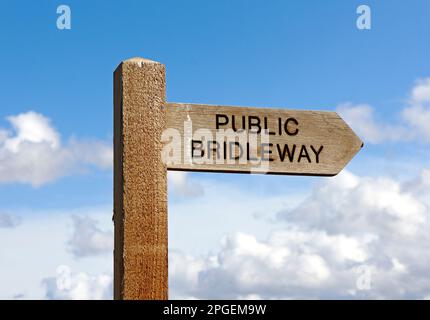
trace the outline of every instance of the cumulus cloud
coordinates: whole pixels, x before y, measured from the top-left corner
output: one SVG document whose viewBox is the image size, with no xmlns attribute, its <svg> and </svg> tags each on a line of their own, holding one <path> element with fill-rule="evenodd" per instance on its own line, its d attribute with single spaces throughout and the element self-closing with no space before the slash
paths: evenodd
<svg viewBox="0 0 430 320">
<path fill-rule="evenodd" d="M 420 104 L 430 103 L 430 78 L 426 78 L 424 79 L 420 79 L 412 90 L 411 95 L 411 99 L 413 103 Z"/>
<path fill-rule="evenodd" d="M 405 182 L 402 186 L 403 190 L 409 193 L 413 193 L 416 197 L 423 199 L 428 199 L 430 195 L 430 170 L 428 169 L 422 169 L 420 174 L 418 177 Z"/>
<path fill-rule="evenodd" d="M 232 298 L 255 297 L 271 299 L 286 298 L 423 298 L 430 294 L 430 278 L 427 271 L 430 261 L 429 206 L 418 194 L 422 189 L 411 189 L 410 182 L 402 183 L 387 177 L 359 177 L 346 171 L 315 186 L 311 194 L 294 208 L 279 212 L 277 226 L 266 238 L 259 239 L 250 234 L 236 233 L 226 236 L 217 251 L 201 256 L 193 256 L 177 251 L 171 253 L 170 260 L 171 289 L 173 298 Z M 424 183 L 421 176 L 418 183 Z"/>
<path fill-rule="evenodd" d="M 50 120 L 41 114 L 31 111 L 14 116 L 6 117 L 11 126 L 11 131 L 0 127 L 0 183 L 11 183 L 15 182 L 29 184 L 36 187 L 50 182 L 84 168 L 89 164 L 103 169 L 110 168 L 112 164 L 112 146 L 101 141 L 80 141 L 73 138 L 63 146 L 60 135 L 52 125 Z"/>
<path fill-rule="evenodd" d="M 174 298 L 194 297 L 210 299 L 228 298 L 235 299 L 242 297 L 257 297 L 269 299 L 308 298 L 323 297 L 329 295 L 345 296 L 347 291 L 354 287 L 356 277 L 354 273 L 354 266 L 367 260 L 368 245 L 374 240 L 368 237 L 352 238 L 342 235 L 329 235 L 323 231 L 307 231 L 294 227 L 288 227 L 281 231 L 273 232 L 268 239 L 260 241 L 253 236 L 248 234 L 239 233 L 225 237 L 222 241 L 219 251 L 215 254 L 199 259 L 188 256 L 183 257 L 179 252 L 174 254 L 169 258 L 174 261 L 171 266 L 172 288 L 174 292 Z M 183 263 L 188 263 L 192 268 L 184 268 Z M 325 291 L 330 288 L 336 292 Z"/>
<path fill-rule="evenodd" d="M 367 104 L 362 104 L 354 105 L 350 103 L 346 103 L 338 106 L 337 111 L 339 114 L 365 142 L 375 144 L 387 141 L 401 141 L 410 140 L 412 137 L 407 128 L 403 126 L 387 124 L 381 121 L 376 121 L 373 108 Z"/>
<path fill-rule="evenodd" d="M 223 237 L 218 247 L 194 254 L 176 249 L 174 243 L 169 252 L 169 289 L 171 298 L 199 299 L 203 298 L 266 299 L 317 298 L 422 298 L 430 296 L 430 278 L 428 274 L 428 266 L 430 262 L 429 207 L 428 193 L 429 177 L 428 170 L 423 170 L 421 176 L 406 182 L 401 182 L 388 177 L 360 177 L 346 171 L 333 178 L 324 179 L 314 187 L 311 193 L 296 204 L 278 212 L 277 219 L 270 232 L 257 236 L 249 232 L 232 232 Z M 72 238 L 68 241 L 69 251 L 73 248 L 75 257 L 98 255 L 92 259 L 73 259 L 66 262 L 67 257 L 74 258 L 60 250 L 68 233 L 54 225 L 46 226 L 52 218 L 40 222 L 39 232 L 33 241 L 39 241 L 45 234 L 49 233 L 44 242 L 34 247 L 51 253 L 53 249 L 49 243 L 53 243 L 55 252 L 54 263 L 77 263 L 85 273 L 59 273 L 53 277 L 46 278 L 45 273 L 36 279 L 43 279 L 44 297 L 51 299 L 110 299 L 112 295 L 112 282 L 111 273 L 98 274 L 96 270 L 101 270 L 110 264 L 113 236 L 107 225 L 104 230 L 98 227 L 94 220 L 81 216 L 75 216 Z M 12 243 L 23 238 L 22 234 L 31 234 L 36 228 L 30 225 L 19 235 L 10 239 L 11 233 L 3 233 L 4 240 Z M 242 189 L 244 197 L 234 197 L 250 206 L 251 195 Z M 31 256 L 34 248 L 29 248 L 27 254 L 18 256 Z M 286 194 L 284 203 L 292 203 Z M 99 263 L 99 267 L 93 268 L 94 263 Z M 271 207 L 270 199 L 265 207 Z M 37 251 L 33 257 L 43 254 Z M 64 219 L 54 216 L 65 224 Z M 245 219 L 253 219 L 250 214 Z M 189 226 L 182 231 L 189 231 Z"/>
<path fill-rule="evenodd" d="M 112 253 L 113 247 L 113 234 L 112 230 L 103 231 L 98 226 L 96 220 L 88 216 L 84 216 L 72 215 L 73 225 L 73 232 L 68 244 L 68 249 L 74 256 L 79 258 L 97 255 L 105 253 Z"/>
<path fill-rule="evenodd" d="M 96 255 L 90 258 L 78 258 L 70 253 L 69 242 L 73 233 L 72 214 L 78 212 L 83 217 L 88 216 L 97 221 L 97 229 L 104 231 L 112 230 L 111 211 L 111 205 L 104 206 L 76 208 L 72 210 L 39 209 L 35 208 L 27 209 L 15 209 L 12 216 L 19 217 L 22 223 L 11 229 L 0 229 L 0 243 L 4 244 L 0 247 L 0 299 L 41 299 L 46 298 L 46 287 L 41 285 L 42 279 L 51 278 L 65 279 L 65 273 L 56 269 L 60 265 L 68 265 L 74 273 L 70 276 L 76 278 L 78 273 L 83 272 L 88 276 L 87 282 L 90 289 L 90 283 L 97 283 L 96 279 L 103 279 L 102 275 L 112 275 L 112 252 Z M 94 298 L 98 295 L 87 294 L 87 298 Z M 111 289 L 105 289 L 109 293 L 112 298 Z M 62 295 L 65 299 L 71 296 Z M 12 214 L 9 210 L 5 213 Z"/>
<path fill-rule="evenodd" d="M 75 165 L 80 163 L 92 165 L 101 169 L 110 169 L 113 164 L 113 152 L 112 145 L 105 142 L 93 139 L 91 140 L 77 140 L 73 138 L 68 141 L 68 149 L 72 157 L 73 161 Z"/>
<path fill-rule="evenodd" d="M 332 233 L 362 234 L 363 230 L 380 235 L 390 235 L 394 233 L 401 236 L 414 236 L 421 230 L 428 217 L 428 207 L 412 193 L 403 191 L 403 187 L 398 181 L 385 177 L 359 177 L 345 170 L 339 176 L 316 187 L 310 197 L 295 209 L 282 212 L 278 215 L 283 219 L 299 223 L 306 222 L 307 227 L 322 227 Z"/>
<path fill-rule="evenodd" d="M 20 223 L 20 219 L 17 217 L 13 215 L 6 213 L 4 213 L 0 212 L 0 228 L 11 228 L 16 226 Z"/>
<path fill-rule="evenodd" d="M 376 118 L 374 114 L 374 110 L 370 105 L 364 104 L 358 104 L 356 105 L 349 103 L 342 104 L 338 106 L 337 111 L 347 122 L 362 139 L 366 142 L 374 144 L 385 142 L 402 141 L 409 141 L 413 140 L 428 143 L 430 142 L 430 107 L 430 78 L 426 78 L 417 81 L 416 85 L 412 88 L 406 105 L 399 114 L 399 119 L 394 123 L 387 123 Z"/>
<path fill-rule="evenodd" d="M 202 185 L 198 181 L 190 180 L 188 175 L 186 172 L 178 171 L 168 171 L 168 181 L 172 192 L 178 195 L 186 197 L 198 197 L 204 195 L 204 190 Z"/>
<path fill-rule="evenodd" d="M 416 133 L 415 132 L 416 136 L 422 139 L 426 142 L 430 142 L 430 125 L 429 127 L 430 119 L 430 78 L 426 78 L 418 81 L 416 85 L 412 90 L 410 99 L 409 106 L 403 110 L 402 114 L 408 125 L 415 129 Z"/>
<path fill-rule="evenodd" d="M 84 272 L 76 273 L 72 273 L 67 266 L 61 266 L 64 268 L 56 276 L 43 279 L 42 284 L 45 289 L 45 298 L 53 300 L 105 300 L 112 299 L 112 276 L 107 274 L 91 275 Z"/>
</svg>

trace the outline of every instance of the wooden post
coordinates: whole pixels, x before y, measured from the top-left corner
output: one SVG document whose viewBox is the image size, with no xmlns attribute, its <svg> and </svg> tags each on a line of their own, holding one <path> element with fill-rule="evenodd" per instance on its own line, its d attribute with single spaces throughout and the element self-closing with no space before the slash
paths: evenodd
<svg viewBox="0 0 430 320">
<path fill-rule="evenodd" d="M 162 64 L 142 58 L 134 58 L 122 62 L 114 72 L 114 214 L 115 234 L 114 257 L 114 299 L 168 299 L 168 239 L 167 198 L 167 170 L 161 158 L 162 145 L 161 136 L 166 124 L 165 106 L 165 68 Z"/>
</svg>

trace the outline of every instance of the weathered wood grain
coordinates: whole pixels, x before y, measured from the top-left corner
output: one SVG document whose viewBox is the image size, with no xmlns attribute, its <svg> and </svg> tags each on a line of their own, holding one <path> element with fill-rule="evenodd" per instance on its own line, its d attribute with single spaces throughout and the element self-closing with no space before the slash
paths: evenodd
<svg viewBox="0 0 430 320">
<path fill-rule="evenodd" d="M 361 148 L 363 143 L 343 120 L 335 112 L 260 108 L 239 107 L 177 103 L 166 103 L 167 119 L 166 128 L 177 130 L 181 136 L 181 140 L 163 137 L 165 145 L 165 155 L 170 149 L 170 153 L 180 154 L 180 158 L 166 163 L 169 170 L 229 172 L 310 175 L 333 176 L 340 172 L 344 167 Z M 250 153 L 260 157 L 261 161 L 243 163 L 246 146 L 242 144 L 244 150 L 242 159 L 238 159 L 233 163 L 222 163 L 223 151 L 229 150 L 222 145 L 222 141 L 218 141 L 219 145 L 212 144 L 206 145 L 207 140 L 201 144 L 195 143 L 199 147 L 205 146 L 208 152 L 211 146 L 216 149 L 211 151 L 211 156 L 206 152 L 203 159 L 197 156 L 201 154 L 199 150 L 194 150 L 194 155 L 192 159 L 191 140 L 203 141 L 193 136 L 198 129 L 208 129 L 216 141 L 216 136 L 220 129 L 233 129 L 233 115 L 235 120 L 234 129 L 244 128 L 248 133 L 250 129 L 249 121 L 255 125 L 250 127 L 259 130 L 255 123 L 259 121 L 261 129 L 267 128 L 272 133 L 265 136 L 271 145 L 256 143 L 254 148 L 249 147 Z M 184 125 L 193 128 L 184 134 Z M 240 150 L 237 149 L 232 155 L 238 157 Z M 224 125 L 227 117 L 229 119 L 228 124 Z M 219 127 L 217 131 L 217 114 Z M 205 160 L 210 163 L 201 163 Z M 287 128 L 283 125 L 287 122 Z M 263 148 L 265 153 L 261 154 Z M 279 126 L 281 122 L 281 131 Z"/>
<path fill-rule="evenodd" d="M 162 145 L 160 138 L 166 123 L 164 106 L 165 102 L 165 69 L 163 64 L 140 58 L 134 58 L 121 63 L 114 73 L 114 213 L 115 235 L 114 260 L 114 299 L 168 299 L 168 251 L 167 190 L 167 170 L 161 158 Z"/>
</svg>

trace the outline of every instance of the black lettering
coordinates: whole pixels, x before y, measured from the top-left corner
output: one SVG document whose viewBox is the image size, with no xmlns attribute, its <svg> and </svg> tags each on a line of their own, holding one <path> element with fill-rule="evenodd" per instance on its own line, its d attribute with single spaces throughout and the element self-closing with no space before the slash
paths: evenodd
<svg viewBox="0 0 430 320">
<path fill-rule="evenodd" d="M 249 130 L 253 132 L 258 134 L 262 132 L 261 131 L 260 120 L 258 116 L 249 116 L 248 119 L 248 126 Z M 253 130 L 253 127 L 257 127 L 257 130 Z"/>
<path fill-rule="evenodd" d="M 290 150 L 289 145 L 287 144 L 284 145 L 283 151 L 281 151 L 281 148 L 279 144 L 277 144 L 277 148 L 279 157 L 282 163 L 285 159 L 286 153 L 287 153 L 289 161 L 293 163 L 295 151 L 296 149 L 296 145 L 294 144 L 291 151 Z"/>
<path fill-rule="evenodd" d="M 264 129 L 266 130 L 266 134 L 273 135 L 277 134 L 276 133 L 271 131 L 270 130 L 268 127 L 268 121 L 267 117 L 264 117 Z"/>
<path fill-rule="evenodd" d="M 299 130 L 297 127 L 298 125 L 298 121 L 294 118 L 288 118 L 285 123 L 284 126 L 285 132 L 290 136 L 294 136 L 298 134 Z M 295 130 L 291 132 L 289 131 L 288 126 L 289 122 L 291 122 L 295 124 L 296 126 Z"/>
<path fill-rule="evenodd" d="M 216 129 L 218 130 L 220 127 L 221 126 L 227 125 L 229 121 L 228 116 L 227 116 L 223 114 L 216 114 Z M 221 123 L 221 119 L 224 119 L 223 123 L 222 121 Z"/>
<path fill-rule="evenodd" d="M 309 163 L 311 163 L 311 159 L 310 158 L 307 150 L 305 145 L 302 145 L 298 159 L 298 162 L 302 161 L 301 160 L 301 158 L 305 158 L 307 159 Z"/>
<path fill-rule="evenodd" d="M 203 144 L 201 140 L 191 140 L 191 157 L 194 158 L 195 156 L 195 155 L 194 150 L 198 150 L 201 151 L 200 156 L 196 156 L 198 158 L 202 158 L 204 155 Z M 201 146 L 198 148 L 195 147 L 195 143 Z"/>
<path fill-rule="evenodd" d="M 311 148 L 315 155 L 316 159 L 316 163 L 319 163 L 319 155 L 321 152 L 323 148 L 323 146 L 322 144 L 317 152 L 311 144 Z"/>
<path fill-rule="evenodd" d="M 211 156 L 212 152 L 216 153 L 216 159 L 220 159 L 219 149 L 220 147 L 219 143 L 216 141 L 208 140 L 207 145 L 208 154 L 207 155 L 208 159 L 211 159 Z M 215 147 L 211 147 L 211 145 L 215 145 Z"/>
<path fill-rule="evenodd" d="M 232 128 L 235 133 L 237 130 L 235 122 L 235 117 L 236 116 L 232 115 Z"/>
<path fill-rule="evenodd" d="M 232 128 L 234 132 L 235 132 L 239 131 L 244 130 L 245 126 L 245 116 L 242 116 L 242 128 L 238 129 L 237 127 L 236 129 L 236 124 L 235 117 L 236 116 L 232 115 Z"/>
<path fill-rule="evenodd" d="M 250 145 L 248 141 L 246 145 L 247 147 L 247 160 L 249 161 L 251 160 L 256 161 L 259 159 L 255 158 L 251 158 L 250 153 Z"/>
<path fill-rule="evenodd" d="M 268 161 L 270 162 L 275 160 L 269 156 L 272 154 L 272 152 L 271 148 L 273 147 L 273 143 L 262 143 L 261 146 L 261 161 Z M 266 159 L 265 155 L 269 155 L 268 159 L 267 157 Z M 268 147 L 268 149 L 265 148 Z"/>
<path fill-rule="evenodd" d="M 229 155 L 230 160 L 237 160 L 241 158 L 243 154 L 243 149 L 239 142 L 235 141 L 236 142 L 229 142 L 229 151 L 230 157 Z M 234 147 L 235 145 L 238 146 L 239 150 L 239 154 L 237 157 Z"/>
</svg>

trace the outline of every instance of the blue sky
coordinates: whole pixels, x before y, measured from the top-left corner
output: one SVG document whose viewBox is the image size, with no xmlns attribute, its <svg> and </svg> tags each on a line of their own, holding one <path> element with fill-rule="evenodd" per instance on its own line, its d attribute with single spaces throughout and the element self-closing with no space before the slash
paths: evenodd
<svg viewBox="0 0 430 320">
<path fill-rule="evenodd" d="M 418 117 L 404 115 L 408 107 L 427 112 L 427 95 L 414 94 L 421 83 L 424 91 L 428 90 L 425 81 L 430 75 L 429 53 L 430 49 L 429 0 L 399 1 L 309 0 L 305 1 L 85 1 L 15 1 L 0 3 L 0 27 L 2 74 L 0 81 L 0 128 L 14 134 L 8 117 L 33 111 L 50 120 L 67 152 L 103 152 L 110 147 L 113 138 L 112 73 L 121 60 L 137 55 L 164 63 L 167 69 L 167 100 L 181 102 L 304 109 L 338 110 L 364 140 L 366 146 L 347 167 L 348 172 L 361 182 L 374 178 L 376 187 L 381 176 L 399 185 L 400 194 L 413 181 L 422 181 L 422 172 L 429 166 L 427 130 Z M 309 196 L 320 200 L 319 192 L 329 180 L 325 178 L 247 175 L 189 174 L 169 183 L 172 190 L 169 196 L 172 248 L 198 255 L 220 251 L 219 237 L 247 231 L 268 246 L 267 235 L 275 229 L 272 222 L 290 206 L 303 210 L 301 202 Z M 66 216 L 93 211 L 102 227 L 90 230 L 109 230 L 112 201 L 112 168 L 96 159 L 89 160 L 75 155 L 72 163 L 49 181 L 36 185 L 16 178 L 0 179 L 0 211 L 25 221 L 57 212 Z M 232 219 L 231 226 L 205 229 L 211 220 L 215 224 L 217 212 L 197 214 L 218 200 L 213 195 L 228 190 L 244 201 L 233 205 L 234 197 L 222 196 L 222 201 L 227 207 L 226 219 Z M 72 264 L 77 271 L 94 272 L 85 269 L 91 259 L 107 261 L 108 253 L 76 260 L 67 250 L 51 265 Z M 356 8 L 361 4 L 369 5 L 372 11 L 372 30 L 358 30 Z M 56 9 L 59 4 L 69 5 L 72 13 L 72 30 L 58 30 Z M 200 288 L 189 293 L 177 283 L 177 296 L 207 296 Z M 190 197 L 186 188 L 204 189 L 203 197 Z M 39 158 L 23 158 L 37 171 Z M 430 287 L 409 290 L 409 298 L 422 293 Z M 253 198 L 251 205 L 258 209 L 247 214 L 247 198 Z M 36 296 L 44 293 L 29 288 L 24 296 Z M 394 191 L 393 201 L 404 197 Z M 1 292 L 4 297 L 10 297 L 12 290 Z M 44 269 L 47 278 L 56 272 Z M 78 148 L 69 143 L 70 139 L 78 142 Z M 318 230 L 328 231 L 323 222 Z M 70 239 L 58 239 L 70 245 Z M 187 239 L 183 234 L 195 232 Z M 109 266 L 100 271 L 109 272 Z"/>
<path fill-rule="evenodd" d="M 424 63 L 430 44 L 426 41 L 429 29 L 426 12 L 430 10 L 429 1 L 412 1 L 406 5 L 401 1 L 366 1 L 371 6 L 373 27 L 370 32 L 357 30 L 355 9 L 361 1 L 331 1 L 329 5 L 318 1 L 272 1 L 264 5 L 258 1 L 218 1 L 213 3 L 197 1 L 161 1 L 156 4 L 139 1 L 118 2 L 88 1 L 68 1 L 72 11 L 72 30 L 58 31 L 55 26 L 57 1 L 20 1 L 2 4 L 0 36 L 4 45 L 0 53 L 3 63 L 1 85 L 2 117 L 29 110 L 40 112 L 52 120 L 63 136 L 95 137 L 109 141 L 112 137 L 112 72 L 121 60 L 134 56 L 144 56 L 164 63 L 167 67 L 167 96 L 169 101 L 240 105 L 322 109 L 333 110 L 340 102 L 368 103 L 377 106 L 377 117 L 392 119 L 414 81 L 429 74 L 429 63 Z M 101 201 L 109 201 L 109 174 L 102 177 L 80 177 L 58 182 L 70 196 L 55 204 L 82 204 L 95 201 L 94 194 Z M 21 187 L 2 187 L 0 199 L 7 206 L 17 204 L 14 194 L 21 193 Z M 44 190 L 30 190 L 24 187 L 31 203 L 46 205 Z M 93 192 L 72 192 L 71 185 L 82 190 L 82 186 Z"/>
</svg>

